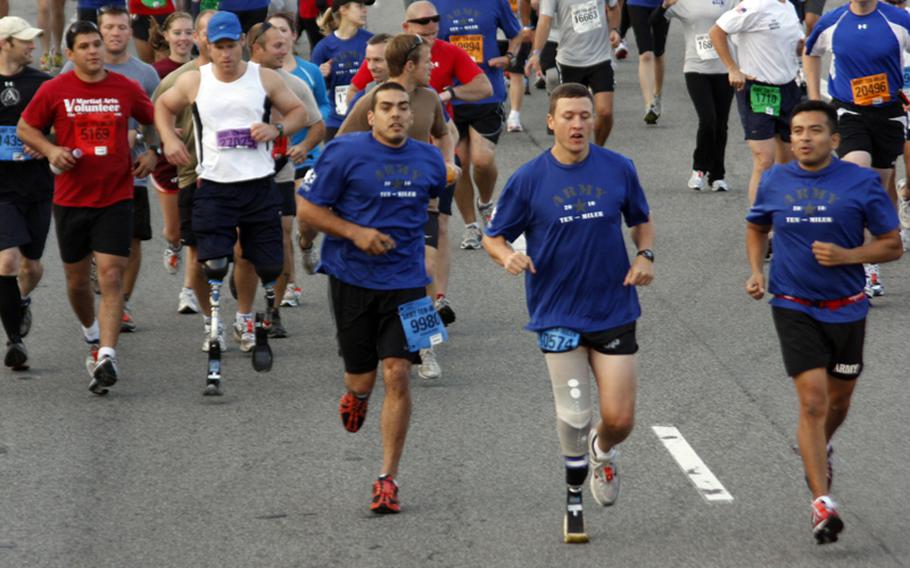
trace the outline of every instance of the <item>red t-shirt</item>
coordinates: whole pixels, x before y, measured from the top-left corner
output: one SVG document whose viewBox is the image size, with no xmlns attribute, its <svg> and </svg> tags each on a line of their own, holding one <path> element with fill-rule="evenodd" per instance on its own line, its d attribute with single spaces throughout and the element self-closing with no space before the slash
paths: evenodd
<svg viewBox="0 0 910 568">
<path fill-rule="evenodd" d="M 133 183 L 131 153 L 128 140 L 128 123 L 131 116 L 142 124 L 151 124 L 154 120 L 154 106 L 137 82 L 109 70 L 105 79 L 96 83 L 87 83 L 78 78 L 73 70 L 43 83 L 22 114 L 22 119 L 32 127 L 42 130 L 54 126 L 58 145 L 74 149 L 79 148 L 83 154 L 73 169 L 56 176 L 53 202 L 61 206 L 102 208 L 133 197 Z"/>
<path fill-rule="evenodd" d="M 319 15 L 319 10 L 316 5 L 316 0 L 299 0 L 298 9 L 298 14 L 300 19 L 316 19 Z M 327 0 L 327 6 L 332 6 L 332 0 Z"/>
<path fill-rule="evenodd" d="M 164 15 L 169 14 L 175 11 L 175 7 L 172 0 L 129 0 L 129 10 L 130 14 L 147 16 L 156 15 Z"/>
<path fill-rule="evenodd" d="M 430 78 L 430 86 L 440 93 L 447 87 L 453 84 L 456 78 L 460 84 L 467 84 L 483 71 L 464 50 L 443 40 L 436 39 L 431 50 L 431 59 L 433 66 Z M 359 90 L 363 90 L 374 79 L 364 61 L 351 83 Z"/>
<path fill-rule="evenodd" d="M 160 79 L 164 79 L 169 74 L 183 65 L 183 63 L 176 62 L 168 57 L 166 57 L 153 63 L 153 66 L 157 72 Z"/>
</svg>

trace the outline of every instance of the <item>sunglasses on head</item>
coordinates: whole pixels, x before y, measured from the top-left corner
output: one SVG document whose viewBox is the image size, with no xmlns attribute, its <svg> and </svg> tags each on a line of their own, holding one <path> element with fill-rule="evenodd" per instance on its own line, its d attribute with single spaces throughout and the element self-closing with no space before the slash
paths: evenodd
<svg viewBox="0 0 910 568">
<path fill-rule="evenodd" d="M 406 22 L 421 25 L 427 25 L 432 22 L 433 23 L 439 23 L 441 18 L 438 14 L 436 15 L 427 17 L 410 19 Z"/>
<path fill-rule="evenodd" d="M 252 43 L 257 43 L 260 38 L 269 30 L 276 27 L 269 22 L 263 22 L 260 27 L 258 31 L 254 37 Z"/>
</svg>

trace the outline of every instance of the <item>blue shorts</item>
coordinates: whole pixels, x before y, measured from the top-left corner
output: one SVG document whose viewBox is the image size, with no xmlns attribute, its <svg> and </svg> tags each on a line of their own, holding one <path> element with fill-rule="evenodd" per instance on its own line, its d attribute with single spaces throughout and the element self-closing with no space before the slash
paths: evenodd
<svg viewBox="0 0 910 568">
<path fill-rule="evenodd" d="M 283 244 L 281 222 L 281 195 L 271 176 L 264 178 L 233 183 L 219 183 L 201 179 L 192 197 L 192 227 L 196 242 L 199 261 L 233 256 L 233 250 L 239 234 L 242 256 L 256 266 L 283 265 Z"/>
<path fill-rule="evenodd" d="M 765 140 L 780 136 L 781 141 L 790 142 L 790 118 L 793 108 L 801 101 L 801 92 L 795 81 L 778 86 L 781 92 L 781 102 L 779 116 L 753 112 L 750 103 L 750 90 L 753 84 L 768 85 L 764 83 L 746 80 L 744 89 L 736 92 L 737 105 L 746 140 Z"/>
</svg>

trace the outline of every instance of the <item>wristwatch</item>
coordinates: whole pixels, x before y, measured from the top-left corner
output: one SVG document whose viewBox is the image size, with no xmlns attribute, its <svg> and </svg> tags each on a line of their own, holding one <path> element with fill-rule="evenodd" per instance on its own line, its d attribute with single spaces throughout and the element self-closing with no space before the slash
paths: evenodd
<svg viewBox="0 0 910 568">
<path fill-rule="evenodd" d="M 653 263 L 655 261 L 655 257 L 654 252 L 650 249 L 645 249 L 638 252 L 636 256 L 642 256 L 644 257 L 648 260 Z"/>
<path fill-rule="evenodd" d="M 450 100 L 454 100 L 458 98 L 454 90 L 454 86 L 450 85 L 443 90 L 446 92 L 448 92 L 451 98 Z"/>
<path fill-rule="evenodd" d="M 277 123 L 272 126 L 275 126 L 278 131 L 278 136 L 280 137 L 284 135 L 284 127 L 283 123 Z"/>
</svg>

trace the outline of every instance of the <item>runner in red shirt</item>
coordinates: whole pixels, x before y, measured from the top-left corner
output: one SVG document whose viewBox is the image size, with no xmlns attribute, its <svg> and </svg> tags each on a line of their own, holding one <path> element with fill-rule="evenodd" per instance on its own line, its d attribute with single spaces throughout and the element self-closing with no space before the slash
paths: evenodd
<svg viewBox="0 0 910 568">
<path fill-rule="evenodd" d="M 155 163 L 132 164 L 128 136 L 128 122 L 131 116 L 144 125 L 154 122 L 153 104 L 138 83 L 104 68 L 102 37 L 93 23 L 78 21 L 66 33 L 67 56 L 76 68 L 43 84 L 23 113 L 16 130 L 23 142 L 47 157 L 52 167 L 61 172 L 55 180 L 54 213 L 58 241 L 65 271 L 70 302 L 82 325 L 86 342 L 92 346 L 85 363 L 92 378 L 89 389 L 101 396 L 118 380 L 116 349 L 124 300 L 121 286 L 133 235 L 133 177 L 146 177 Z M 101 294 L 99 320 L 95 318 L 94 298 L 89 281 L 89 266 L 94 252 Z M 56 132 L 56 143 L 51 142 L 44 134 L 52 126 Z M 157 140 L 154 129 L 147 128 L 146 140 Z"/>
</svg>

